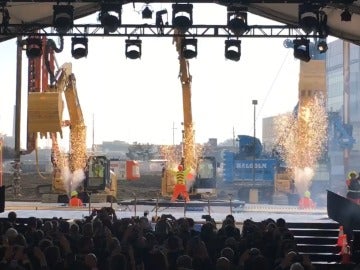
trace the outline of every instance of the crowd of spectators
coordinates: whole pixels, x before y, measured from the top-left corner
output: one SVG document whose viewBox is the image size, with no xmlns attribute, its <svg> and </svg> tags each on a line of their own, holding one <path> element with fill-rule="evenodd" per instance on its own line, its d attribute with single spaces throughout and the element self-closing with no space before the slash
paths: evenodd
<svg viewBox="0 0 360 270">
<path fill-rule="evenodd" d="M 232 215 L 227 215 L 219 228 L 209 215 L 199 229 L 195 229 L 194 219 L 188 218 L 175 219 L 172 215 L 163 215 L 152 223 L 147 216 L 128 218 L 117 218 L 115 211 L 108 206 L 98 210 L 94 210 L 91 215 L 81 220 L 66 221 L 60 218 L 55 218 L 44 220 L 33 217 L 28 218 L 25 223 L 19 223 L 15 212 L 9 212 L 7 221 L 0 223 L 1 240 L 0 257 L 0 269 L 54 270 L 81 269 L 99 270 L 231 270 L 313 270 L 314 266 L 307 256 L 299 254 L 294 236 L 287 227 L 285 220 L 281 218 L 274 220 L 270 218 L 260 222 L 255 222 L 249 219 L 244 220 L 240 229 Z"/>
</svg>

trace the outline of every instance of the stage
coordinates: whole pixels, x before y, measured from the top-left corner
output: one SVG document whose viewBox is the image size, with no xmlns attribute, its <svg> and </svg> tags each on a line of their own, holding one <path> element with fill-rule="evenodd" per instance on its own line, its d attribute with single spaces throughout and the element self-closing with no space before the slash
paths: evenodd
<svg viewBox="0 0 360 270">
<path fill-rule="evenodd" d="M 219 223 L 229 214 L 233 215 L 238 223 L 242 223 L 245 219 L 251 219 L 255 221 L 261 221 L 269 218 L 276 219 L 282 217 L 288 222 L 312 222 L 316 223 L 333 222 L 328 216 L 326 207 L 322 207 L 314 209 L 300 209 L 296 206 L 284 205 L 256 204 L 250 204 L 233 201 L 230 208 L 230 202 L 225 203 L 221 201 L 210 202 L 210 208 L 207 201 L 193 201 L 187 204 L 183 202 L 171 203 L 159 202 L 156 207 L 156 200 L 143 200 L 137 199 L 135 205 L 135 200 L 124 201 L 117 203 L 95 203 L 78 208 L 69 208 L 66 204 L 32 202 L 23 202 L 7 201 L 5 204 L 5 212 L 0 213 L 0 218 L 6 217 L 10 211 L 16 211 L 18 218 L 26 218 L 32 216 L 43 218 L 51 218 L 56 217 L 66 219 L 81 219 L 90 214 L 93 209 L 99 209 L 102 207 L 110 207 L 114 208 L 118 218 L 137 216 L 142 216 L 146 210 L 149 212 L 148 217 L 160 216 L 163 214 L 172 214 L 176 219 L 184 216 L 193 218 L 197 222 L 204 222 L 201 216 L 210 214 L 215 221 Z"/>
</svg>

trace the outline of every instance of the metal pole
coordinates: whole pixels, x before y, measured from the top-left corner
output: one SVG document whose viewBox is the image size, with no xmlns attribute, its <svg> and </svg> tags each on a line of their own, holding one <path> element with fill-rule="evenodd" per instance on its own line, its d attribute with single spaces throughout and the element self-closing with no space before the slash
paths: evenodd
<svg viewBox="0 0 360 270">
<path fill-rule="evenodd" d="M 253 174 L 253 188 L 255 185 L 255 162 L 256 148 L 255 150 L 256 144 L 256 110 L 257 100 L 252 100 L 252 103 L 254 106 L 253 125 L 254 123 L 253 130 L 254 133 L 253 138 L 253 166 L 252 170 Z"/>
<path fill-rule="evenodd" d="M 232 215 L 233 214 L 232 209 L 232 198 L 233 194 L 231 193 L 227 195 L 229 195 L 229 200 L 230 214 Z"/>
<path fill-rule="evenodd" d="M 20 147 L 21 125 L 21 105 L 22 71 L 22 37 L 18 35 L 17 40 L 17 56 L 16 79 L 16 95 L 15 118 L 15 156 L 14 163 L 13 186 L 13 193 L 15 197 L 21 196 L 21 181 L 20 170 L 21 152 Z"/>
<path fill-rule="evenodd" d="M 343 83 L 343 123 L 346 125 L 350 124 L 350 115 L 349 117 L 350 109 L 350 43 L 346 41 L 343 41 L 343 78 L 344 76 Z M 349 164 L 350 156 L 350 152 L 349 148 L 344 148 L 343 154 L 344 166 L 344 174 L 346 177 L 349 171 L 350 171 Z"/>
<path fill-rule="evenodd" d="M 175 124 L 173 121 L 172 134 L 173 145 L 175 145 L 175 131 L 176 127 L 175 129 Z"/>
</svg>

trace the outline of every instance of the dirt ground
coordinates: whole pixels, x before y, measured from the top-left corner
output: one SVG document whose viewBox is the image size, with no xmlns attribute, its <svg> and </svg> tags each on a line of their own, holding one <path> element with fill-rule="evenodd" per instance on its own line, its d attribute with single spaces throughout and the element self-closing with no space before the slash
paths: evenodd
<svg viewBox="0 0 360 270">
<path fill-rule="evenodd" d="M 118 185 L 117 200 L 132 199 L 135 193 L 137 198 L 156 198 L 161 188 L 161 177 L 158 175 L 142 175 L 140 179 L 131 181 L 125 180 L 118 180 Z M 41 200 L 38 193 L 36 192 L 38 185 L 51 185 L 51 174 L 40 175 L 36 173 L 21 174 L 21 196 L 15 198 L 11 187 L 13 179 L 12 174 L 3 174 L 3 180 L 6 187 L 6 192 L 5 196 L 6 200 L 11 201 L 39 201 Z"/>
</svg>

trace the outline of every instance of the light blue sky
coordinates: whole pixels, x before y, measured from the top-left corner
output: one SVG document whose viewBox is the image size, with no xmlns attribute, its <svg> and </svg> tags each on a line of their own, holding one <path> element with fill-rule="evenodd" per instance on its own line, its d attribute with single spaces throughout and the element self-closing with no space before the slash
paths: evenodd
<svg viewBox="0 0 360 270">
<path fill-rule="evenodd" d="M 179 143 L 181 139 L 182 106 L 181 85 L 178 78 L 179 68 L 177 52 L 171 38 L 142 38 L 142 58 L 138 60 L 125 59 L 125 38 L 108 38 L 94 37 L 89 39 L 89 53 L 87 58 L 77 60 L 72 58 L 70 52 L 70 38 L 65 38 L 65 50 L 56 56 L 58 63 L 73 62 L 73 72 L 76 76 L 79 99 L 88 129 L 88 145 L 92 145 L 92 114 L 95 120 L 95 144 L 103 141 L 122 140 L 131 143 L 135 141 L 143 143 L 173 144 L 173 122 L 175 127 L 175 143 Z M 284 38 L 242 38 L 242 59 L 237 63 L 224 58 L 224 38 L 198 38 L 198 57 L 189 61 L 192 78 L 192 109 L 196 141 L 200 143 L 206 142 L 210 138 L 217 138 L 221 142 L 232 137 L 233 127 L 236 134 L 253 134 L 253 98 L 258 100 L 256 123 L 257 137 L 262 138 L 262 118 L 291 111 L 297 103 L 298 87 L 299 60 L 294 59 L 292 50 L 283 46 Z M 16 85 L 15 81 L 16 71 L 16 39 L 0 43 L 0 74 L 2 94 L 0 101 L 0 133 L 12 135 Z M 222 5 L 194 5 L 194 24 L 226 24 L 226 10 Z M 124 24 L 141 22 L 141 4 L 136 4 L 134 11 L 132 3 L 123 7 L 122 20 Z M 23 113 L 22 124 L 26 125 L 27 59 L 24 52 L 23 57 Z M 276 23 L 250 14 L 248 18 L 248 24 L 274 24 Z M 152 5 L 155 11 L 166 8 L 171 12 L 171 5 Z M 96 16 L 91 16 L 81 21 L 96 23 Z M 25 145 L 25 126 L 20 144 Z M 68 144 L 65 136 L 63 143 Z"/>
</svg>

